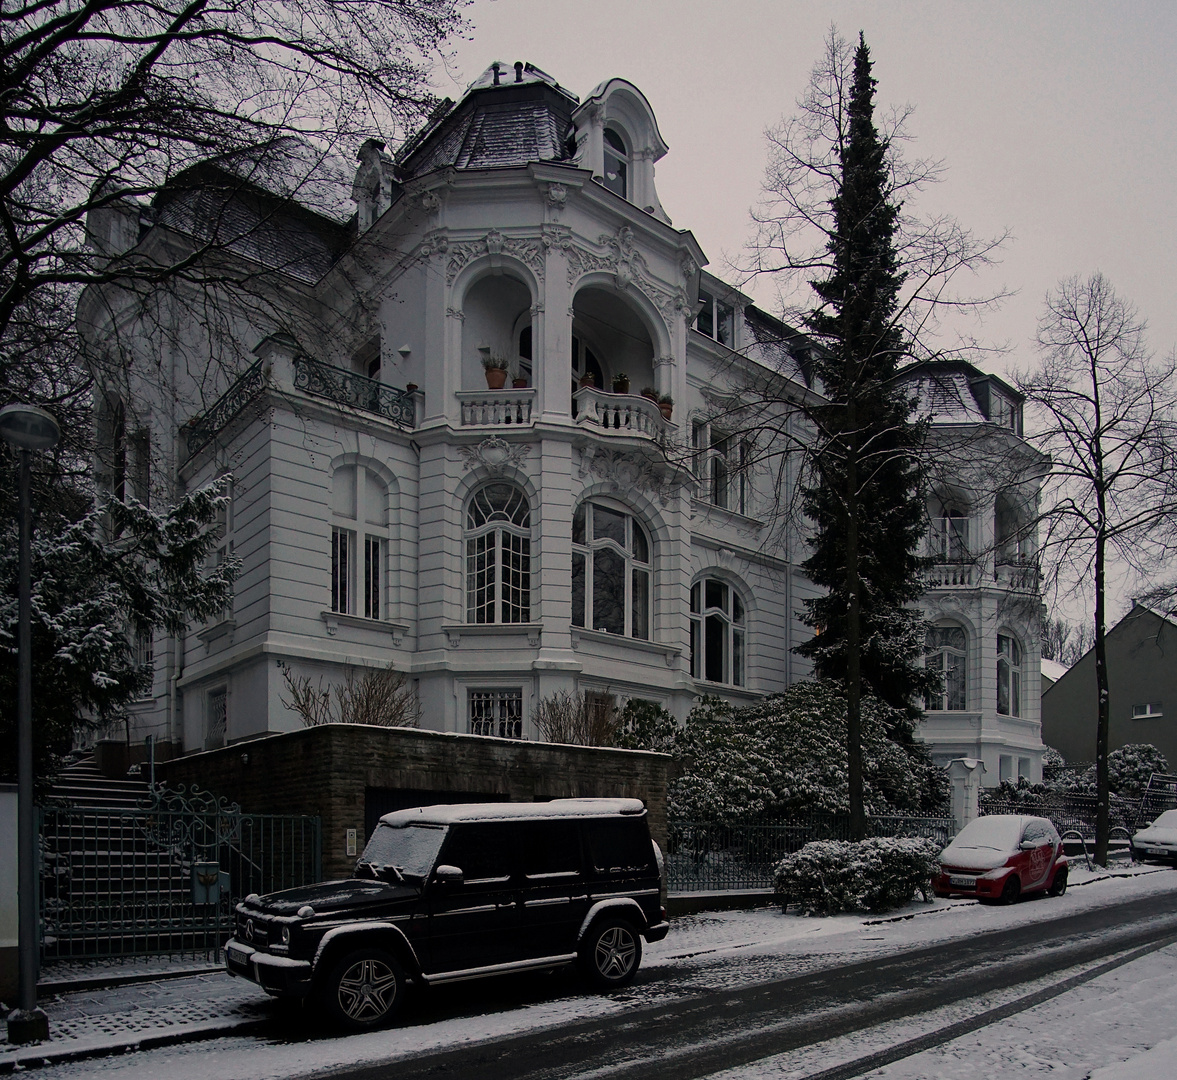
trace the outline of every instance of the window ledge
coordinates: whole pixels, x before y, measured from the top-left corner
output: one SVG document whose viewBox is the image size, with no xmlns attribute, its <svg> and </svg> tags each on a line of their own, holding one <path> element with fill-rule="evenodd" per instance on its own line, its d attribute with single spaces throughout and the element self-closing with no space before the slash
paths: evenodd
<svg viewBox="0 0 1177 1080">
<path fill-rule="evenodd" d="M 662 656 L 667 667 L 673 667 L 681 655 L 680 648 L 646 640 L 603 631 L 589 630 L 585 628 L 572 626 L 572 646 L 576 650 L 582 641 L 588 643 L 603 643 L 623 646 L 628 650 L 650 653 Z"/>
<path fill-rule="evenodd" d="M 451 648 L 460 647 L 462 637 L 509 637 L 526 633 L 529 646 L 536 647 L 540 644 L 543 623 L 463 623 L 461 624 L 447 624 L 442 627 Z"/>
<path fill-rule="evenodd" d="M 399 647 L 410 628 L 407 624 L 368 618 L 340 612 L 323 610 L 321 614 L 329 636 L 335 636 L 340 626 L 376 631 L 392 635 L 394 645 Z"/>
<path fill-rule="evenodd" d="M 694 496 L 691 503 L 710 514 L 714 513 L 737 524 L 741 524 L 754 529 L 759 530 L 765 528 L 765 522 L 761 519 L 719 506 L 706 499 Z"/>
<path fill-rule="evenodd" d="M 738 686 L 731 684 L 718 683 L 700 679 L 693 679 L 696 690 L 700 695 L 719 695 L 738 696 L 752 702 L 760 700 L 767 695 L 762 692 L 750 689 L 745 686 Z"/>
<path fill-rule="evenodd" d="M 236 626 L 236 621 L 230 618 L 221 620 L 206 627 L 196 633 L 196 637 L 207 647 L 211 647 L 212 643 L 222 637 L 227 636 L 231 643 Z"/>
</svg>

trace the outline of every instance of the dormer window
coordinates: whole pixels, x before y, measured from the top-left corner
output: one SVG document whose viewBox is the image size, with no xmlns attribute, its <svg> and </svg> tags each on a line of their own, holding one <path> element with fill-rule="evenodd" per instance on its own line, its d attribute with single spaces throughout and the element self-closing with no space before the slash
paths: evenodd
<svg viewBox="0 0 1177 1080">
<path fill-rule="evenodd" d="M 613 128 L 605 128 L 604 133 L 604 186 L 624 198 L 628 196 L 629 152 L 620 133 Z"/>
<path fill-rule="evenodd" d="M 701 290 L 699 294 L 699 300 L 703 305 L 696 319 L 695 328 L 701 333 L 730 348 L 734 348 L 734 329 L 735 315 L 733 307 Z"/>
<path fill-rule="evenodd" d="M 1009 429 L 1017 434 L 1021 434 L 1021 409 L 1000 394 L 993 393 L 990 400 L 990 421 L 998 425 Z"/>
</svg>

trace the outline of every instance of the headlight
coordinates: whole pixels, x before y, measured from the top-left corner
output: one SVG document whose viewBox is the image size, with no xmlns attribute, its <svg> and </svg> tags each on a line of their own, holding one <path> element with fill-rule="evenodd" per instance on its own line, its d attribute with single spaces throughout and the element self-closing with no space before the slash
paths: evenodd
<svg viewBox="0 0 1177 1080">
<path fill-rule="evenodd" d="M 291 938 L 291 929 L 287 924 L 281 927 L 281 941 L 284 946 L 289 946 Z"/>
</svg>

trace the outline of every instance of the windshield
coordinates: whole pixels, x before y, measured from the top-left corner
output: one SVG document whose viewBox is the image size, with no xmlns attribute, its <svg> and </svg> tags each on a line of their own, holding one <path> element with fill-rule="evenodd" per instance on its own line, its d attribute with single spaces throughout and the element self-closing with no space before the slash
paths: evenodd
<svg viewBox="0 0 1177 1080">
<path fill-rule="evenodd" d="M 424 879 L 432 868 L 446 832 L 445 827 L 413 824 L 400 826 L 393 826 L 382 823 L 374 832 L 360 858 L 361 862 L 372 864 L 379 868 L 390 865 L 394 866 L 404 875 Z"/>
<path fill-rule="evenodd" d="M 1177 828 L 1177 810 L 1169 810 L 1161 814 L 1153 823 L 1153 827 L 1168 828 Z"/>
<path fill-rule="evenodd" d="M 1002 851 L 1010 851 L 1017 848 L 1021 837 L 1022 820 L 1019 816 L 994 815 L 979 818 L 968 824 L 952 842 L 953 847 L 987 848 Z"/>
</svg>

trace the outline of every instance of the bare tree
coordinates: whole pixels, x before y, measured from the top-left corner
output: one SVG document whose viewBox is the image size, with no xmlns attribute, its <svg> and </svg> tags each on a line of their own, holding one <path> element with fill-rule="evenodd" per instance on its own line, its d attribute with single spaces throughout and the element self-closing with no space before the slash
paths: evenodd
<svg viewBox="0 0 1177 1080">
<path fill-rule="evenodd" d="M 291 698 L 281 698 L 283 706 L 297 713 L 306 727 L 315 727 L 330 724 L 359 724 L 386 727 L 419 727 L 420 710 L 417 696 L 407 676 L 391 667 L 366 671 L 358 676 L 350 668 L 344 682 L 324 686 L 322 676 L 315 685 L 308 676 L 296 676 L 286 664 L 280 664 L 286 689 Z"/>
<path fill-rule="evenodd" d="M 621 720 L 611 695 L 587 695 L 563 691 L 538 701 L 535 709 L 534 720 L 541 734 L 547 742 L 589 746 L 614 746 L 619 731 Z"/>
<path fill-rule="evenodd" d="M 1087 279 L 1067 278 L 1047 296 L 1037 335 L 1041 366 L 1016 380 L 1036 420 L 1031 440 L 1054 461 L 1043 501 L 1041 546 L 1050 585 L 1057 589 L 1079 589 L 1092 597 L 1097 707 L 1096 764 L 1097 784 L 1096 862 L 1106 863 L 1109 835 L 1109 682 L 1105 634 L 1109 569 L 1116 565 L 1145 576 L 1155 570 L 1168 552 L 1168 527 L 1177 511 L 1174 452 L 1177 441 L 1177 357 L 1157 362 L 1145 346 L 1145 326 L 1133 305 L 1118 297 L 1108 280 L 1097 272 Z"/>
</svg>

